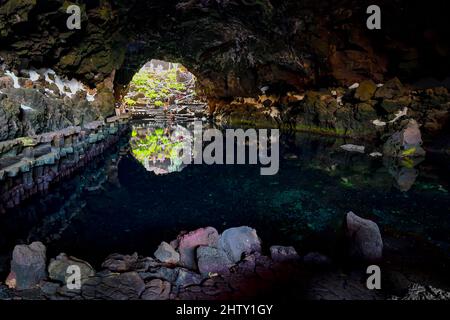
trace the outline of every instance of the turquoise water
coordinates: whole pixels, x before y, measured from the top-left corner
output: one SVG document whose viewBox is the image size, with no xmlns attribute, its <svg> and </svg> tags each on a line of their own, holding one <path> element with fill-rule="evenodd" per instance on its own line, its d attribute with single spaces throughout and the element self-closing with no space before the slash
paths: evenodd
<svg viewBox="0 0 450 320">
<path fill-rule="evenodd" d="M 9 255 L 15 244 L 39 240 L 48 245 L 50 257 L 63 252 L 88 261 L 97 266 L 112 252 L 152 255 L 160 242 L 173 240 L 180 231 L 214 225 L 220 232 L 229 227 L 247 225 L 256 229 L 266 249 L 273 244 L 294 245 L 301 254 L 317 250 L 338 260 L 345 260 L 341 245 L 343 219 L 348 210 L 379 223 L 385 244 L 388 259 L 403 258 L 418 262 L 424 260 L 430 262 L 430 270 L 444 270 L 448 265 L 450 237 L 449 194 L 450 171 L 448 158 L 429 155 L 413 168 L 363 154 L 345 152 L 338 147 L 343 144 L 353 142 L 340 139 L 319 137 L 302 133 L 282 133 L 280 139 L 280 168 L 278 174 L 271 176 L 260 176 L 260 165 L 182 165 L 170 158 L 167 146 L 162 151 L 153 146 L 153 151 L 166 154 L 145 164 L 142 157 L 142 151 L 136 152 L 141 139 L 155 134 L 155 129 L 162 129 L 162 136 L 174 130 L 175 126 L 162 123 L 142 122 L 134 124 L 134 132 L 122 141 L 122 146 L 113 148 L 99 160 L 44 196 L 36 197 L 0 218 L 0 255 L 3 261 L 3 275 L 7 270 Z M 179 123 L 180 127 L 190 130 L 191 123 Z"/>
</svg>

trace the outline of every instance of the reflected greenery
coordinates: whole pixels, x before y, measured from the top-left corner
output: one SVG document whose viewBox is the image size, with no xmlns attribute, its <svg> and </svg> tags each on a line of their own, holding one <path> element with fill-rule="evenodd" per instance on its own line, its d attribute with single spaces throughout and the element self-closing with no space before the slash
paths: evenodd
<svg viewBox="0 0 450 320">
<path fill-rule="evenodd" d="M 152 171 L 156 174 L 164 174 L 181 171 L 184 167 L 183 160 L 183 146 L 187 143 L 191 144 L 191 136 L 187 129 L 178 125 L 173 128 L 169 127 L 161 128 L 134 128 L 131 135 L 130 145 L 132 154 L 148 171 Z"/>
</svg>

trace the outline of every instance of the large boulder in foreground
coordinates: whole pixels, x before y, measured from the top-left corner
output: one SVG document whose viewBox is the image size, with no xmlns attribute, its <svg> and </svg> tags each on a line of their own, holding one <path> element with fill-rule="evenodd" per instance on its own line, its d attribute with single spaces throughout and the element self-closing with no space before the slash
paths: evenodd
<svg viewBox="0 0 450 320">
<path fill-rule="evenodd" d="M 95 271 L 91 265 L 87 262 L 76 258 L 68 256 L 62 252 L 61 254 L 51 261 L 48 267 L 49 278 L 53 280 L 59 281 L 65 284 L 67 283 L 67 279 L 72 273 L 67 273 L 69 266 L 75 265 L 79 267 L 81 275 L 81 284 L 85 283 L 89 278 L 95 275 Z"/>
<path fill-rule="evenodd" d="M 222 250 L 226 253 L 228 257 L 231 262 L 236 263 L 240 261 L 244 253 L 249 254 L 253 252 L 261 252 L 261 245 L 260 240 L 256 234 L 256 230 L 246 226 L 231 228 L 224 231 L 220 237 L 218 243 L 218 249 Z"/>
<path fill-rule="evenodd" d="M 229 268 L 234 265 L 230 260 L 227 255 L 225 251 L 212 247 L 202 246 L 197 249 L 197 254 L 198 266 L 200 273 L 207 275 L 211 273 L 225 274 L 229 274 Z"/>
<path fill-rule="evenodd" d="M 346 217 L 347 229 L 347 236 L 350 242 L 350 251 L 353 256 L 369 262 L 374 262 L 380 260 L 382 257 L 383 244 L 380 231 L 377 224 L 370 220 L 364 219 L 356 215 L 352 212 L 348 212 Z"/>
<path fill-rule="evenodd" d="M 42 280 L 46 278 L 46 247 L 40 242 L 34 242 L 29 245 L 18 245 L 14 247 L 11 265 L 11 272 L 7 279 L 7 283 L 9 286 L 18 290 L 23 290 L 35 288 L 39 283 Z"/>
<path fill-rule="evenodd" d="M 180 265 L 190 269 L 198 269 L 195 261 L 196 253 L 196 249 L 200 246 L 216 246 L 219 235 L 216 229 L 212 227 L 208 227 L 204 228 L 201 228 L 181 236 L 179 242 L 178 250 L 180 255 Z"/>
</svg>

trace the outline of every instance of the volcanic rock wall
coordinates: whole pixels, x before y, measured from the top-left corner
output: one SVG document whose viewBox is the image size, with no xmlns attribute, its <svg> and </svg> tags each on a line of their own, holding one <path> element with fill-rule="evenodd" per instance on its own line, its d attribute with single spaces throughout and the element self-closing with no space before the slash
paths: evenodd
<svg viewBox="0 0 450 320">
<path fill-rule="evenodd" d="M 449 75 L 450 65 L 448 57 L 450 30 L 445 8 L 446 1 L 432 0 L 426 4 L 400 0 L 391 1 L 381 0 L 375 1 L 382 10 L 382 30 L 367 30 L 367 8 L 373 1 L 333 0 L 316 1 L 312 0 L 239 0 L 139 1 L 135 0 L 121 1 L 72 1 L 81 7 L 82 17 L 81 30 L 69 30 L 66 25 L 67 18 L 66 7 L 72 3 L 61 0 L 44 1 L 30 0 L 2 0 L 0 8 L 0 54 L 7 64 L 19 69 L 31 67 L 52 67 L 58 72 L 73 76 L 91 85 L 97 85 L 117 70 L 115 81 L 117 89 L 127 84 L 136 70 L 152 57 L 182 63 L 198 76 L 204 93 L 211 97 L 249 96 L 258 92 L 262 86 L 268 85 L 274 90 L 301 89 L 310 86 L 337 84 L 346 85 L 365 79 L 383 81 L 386 77 L 399 76 L 401 80 L 409 80 L 422 76 L 444 77 Z"/>
<path fill-rule="evenodd" d="M 32 195 L 47 191 L 50 185 L 71 174 L 77 169 L 81 167 L 103 152 L 107 148 L 118 141 L 120 134 L 126 130 L 127 126 L 123 118 L 113 117 L 104 122 L 97 121 L 86 124 L 82 127 L 69 127 L 65 129 L 28 138 L 21 138 L 0 142 L 0 213 L 8 208 L 13 208 Z"/>
<path fill-rule="evenodd" d="M 446 13 L 444 0 L 431 0 L 425 4 L 402 0 L 357 1 L 353 0 L 224 0 L 152 1 L 122 0 L 74 1 L 2 0 L 0 4 L 0 60 L 9 72 L 10 79 L 23 71 L 51 67 L 60 77 L 75 78 L 97 91 L 90 106 L 76 104 L 64 110 L 70 110 L 68 118 L 92 114 L 92 121 L 114 113 L 114 102 L 123 96 L 133 75 L 144 63 L 153 58 L 181 63 L 197 76 L 200 93 L 209 98 L 212 114 L 221 116 L 216 105 L 230 104 L 235 98 L 256 99 L 266 96 L 257 106 L 266 106 L 262 113 L 271 115 L 269 121 L 293 122 L 296 128 L 321 132 L 330 130 L 333 134 L 358 136 L 376 133 L 373 121 L 382 117 L 389 121 L 402 106 L 413 109 L 408 100 L 413 92 L 399 94 L 405 101 L 356 97 L 356 101 L 343 99 L 342 109 L 339 100 L 339 90 L 367 80 L 375 84 L 383 84 L 396 77 L 407 85 L 425 77 L 433 77 L 433 82 L 422 82 L 426 87 L 446 85 L 444 79 L 450 75 L 450 28 Z M 19 104 L 12 105 L 0 95 L 3 117 L 8 125 L 6 132 L 0 132 L 0 140 L 30 134 L 21 122 L 26 110 L 18 111 Z M 446 127 L 448 122 L 448 99 L 437 106 L 433 103 L 433 120 L 428 122 L 431 99 L 425 98 L 424 105 L 420 101 L 414 105 L 418 115 L 415 119 L 422 126 Z M 365 12 L 370 4 L 377 4 L 381 9 L 382 19 L 381 30 L 369 30 L 365 24 L 369 15 Z M 81 7 L 81 29 L 69 30 L 66 23 L 70 15 L 65 11 L 71 3 Z M 42 132 L 59 129 L 69 125 L 79 125 L 76 119 L 54 125 L 50 119 L 44 123 L 38 122 Z M 320 91 L 332 87 L 338 93 L 327 97 L 316 93 L 305 94 L 306 90 Z M 252 112 L 251 105 L 233 104 L 242 117 Z M 307 97 L 303 102 L 287 101 L 303 95 Z M 47 112 L 49 119 L 57 118 L 58 112 Z M 276 107 L 270 100 L 282 101 Z M 64 99 L 63 105 L 71 104 L 70 99 Z"/>
</svg>

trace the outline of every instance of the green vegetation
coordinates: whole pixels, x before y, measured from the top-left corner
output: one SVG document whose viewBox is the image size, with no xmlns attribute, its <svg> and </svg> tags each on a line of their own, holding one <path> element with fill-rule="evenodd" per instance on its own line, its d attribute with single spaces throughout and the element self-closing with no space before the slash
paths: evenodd
<svg viewBox="0 0 450 320">
<path fill-rule="evenodd" d="M 133 155 L 138 161 L 143 162 L 147 159 L 153 161 L 165 161 L 166 159 L 170 159 L 178 157 L 179 152 L 178 148 L 182 142 L 178 141 L 172 141 L 169 136 L 170 135 L 165 134 L 164 129 L 157 128 L 151 133 L 144 136 L 138 136 L 137 132 L 133 129 L 132 136 L 134 138 L 131 142 L 132 150 Z"/>
<path fill-rule="evenodd" d="M 130 91 L 142 93 L 149 99 L 153 102 L 156 107 L 161 107 L 171 94 L 180 92 L 186 90 L 185 84 L 177 81 L 177 68 L 173 68 L 168 70 L 164 70 L 159 72 L 150 72 L 144 69 L 135 74 L 131 82 Z M 128 105 L 133 106 L 136 102 L 128 97 L 124 100 Z M 134 101 L 133 105 L 129 102 Z"/>
<path fill-rule="evenodd" d="M 136 101 L 133 100 L 127 97 L 126 99 L 125 97 L 125 102 L 128 106 L 132 106 L 136 105 Z"/>
</svg>

